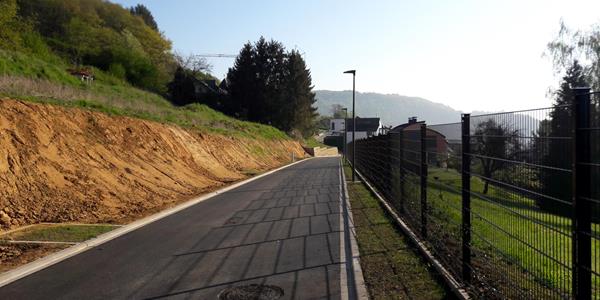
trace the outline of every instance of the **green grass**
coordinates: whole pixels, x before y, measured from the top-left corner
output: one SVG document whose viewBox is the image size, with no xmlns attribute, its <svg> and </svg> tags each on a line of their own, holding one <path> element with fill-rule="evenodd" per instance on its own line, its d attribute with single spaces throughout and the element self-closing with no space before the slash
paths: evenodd
<svg viewBox="0 0 600 300">
<path fill-rule="evenodd" d="M 325 148 L 328 147 L 328 146 L 316 140 L 315 137 L 310 137 L 306 139 L 303 145 L 306 147 L 311 148 L 317 147 L 321 147 Z"/>
<path fill-rule="evenodd" d="M 364 184 L 348 182 L 348 190 L 360 254 L 360 261 L 368 291 L 372 299 L 439 299 L 452 298 L 453 295 L 447 292 L 426 263 L 420 257 L 377 200 Z M 349 169 L 345 167 L 346 176 L 351 174 Z"/>
<path fill-rule="evenodd" d="M 134 117 L 164 123 L 169 123 L 188 128 L 193 128 L 206 132 L 254 138 L 273 139 L 288 139 L 288 135 L 273 127 L 255 123 L 242 121 L 229 117 L 204 105 L 194 104 L 183 107 L 176 107 L 160 95 L 138 89 L 97 69 L 93 69 L 96 80 L 91 84 L 85 84 L 66 71 L 70 66 L 62 62 L 57 58 L 49 62 L 22 53 L 0 50 L 0 97 L 7 97 L 21 100 L 94 110 L 112 115 Z"/>
<path fill-rule="evenodd" d="M 498 187 L 491 186 L 485 200 L 475 196 L 471 197 L 473 245 L 484 257 L 476 257 L 473 262 L 482 266 L 493 261 L 498 262 L 495 272 L 503 272 L 506 277 L 511 278 L 513 284 L 523 284 L 522 289 L 540 288 L 542 284 L 569 292 L 571 283 L 571 273 L 565 266 L 571 267 L 571 219 L 544 212 L 536 207 L 534 200 L 511 193 Z M 461 218 L 460 210 L 462 198 L 460 193 L 461 183 L 461 175 L 453 170 L 429 168 L 428 179 L 427 199 L 430 206 L 432 217 L 448 225 L 443 228 L 449 232 L 458 232 Z M 600 262 L 600 242 L 596 239 L 592 246 L 592 252 L 597 254 L 591 260 L 596 272 Z M 471 188 L 473 192 L 481 194 L 484 182 L 477 178 L 471 178 Z M 516 274 L 524 268 L 539 279 L 527 281 L 531 277 L 524 274 Z M 600 279 L 596 276 L 593 283 L 596 291 L 600 291 Z M 595 235 L 599 235 L 598 226 L 594 226 Z M 506 255 L 511 259 L 502 258 L 499 253 Z M 551 258 L 545 257 L 543 253 Z"/>
<path fill-rule="evenodd" d="M 83 225 L 61 224 L 52 225 L 43 224 L 30 227 L 2 236 L 1 239 L 8 240 L 35 241 L 71 242 L 81 242 L 85 241 L 112 230 L 118 227 L 111 225 Z"/>
</svg>

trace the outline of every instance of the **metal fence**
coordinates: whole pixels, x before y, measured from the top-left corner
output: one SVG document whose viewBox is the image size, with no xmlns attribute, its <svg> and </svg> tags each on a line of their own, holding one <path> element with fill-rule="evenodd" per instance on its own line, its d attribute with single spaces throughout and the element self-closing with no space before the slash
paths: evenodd
<svg viewBox="0 0 600 300">
<path fill-rule="evenodd" d="M 577 89 L 574 103 L 546 108 L 473 116 L 464 114 L 460 123 L 428 125 L 423 122 L 414 122 L 396 127 L 387 134 L 356 141 L 356 168 L 394 208 L 398 214 L 418 236 L 457 281 L 461 282 L 470 294 L 477 298 L 574 298 L 581 299 L 600 298 L 600 95 L 585 89 Z M 350 145 L 348 156 L 354 156 Z"/>
</svg>

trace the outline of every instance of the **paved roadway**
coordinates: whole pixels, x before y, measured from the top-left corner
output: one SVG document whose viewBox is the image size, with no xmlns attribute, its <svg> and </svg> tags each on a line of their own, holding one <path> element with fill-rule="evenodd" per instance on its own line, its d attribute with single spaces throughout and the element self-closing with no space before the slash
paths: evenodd
<svg viewBox="0 0 600 300">
<path fill-rule="evenodd" d="M 202 299 L 216 299 L 219 292 L 228 287 L 254 283 L 274 285 L 284 289 L 284 299 L 338 299 L 348 293 L 352 299 L 354 291 L 345 287 L 352 279 L 345 279 L 346 266 L 344 244 L 343 208 L 340 201 L 339 158 L 319 158 L 302 162 L 217 196 L 127 234 L 0 288 L 0 299 L 147 299 L 151 298 Z"/>
</svg>

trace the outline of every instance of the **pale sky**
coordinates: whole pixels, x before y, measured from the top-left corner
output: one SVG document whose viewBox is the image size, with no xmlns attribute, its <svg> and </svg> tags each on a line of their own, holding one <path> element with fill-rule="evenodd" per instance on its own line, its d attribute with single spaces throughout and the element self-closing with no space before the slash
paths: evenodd
<svg viewBox="0 0 600 300">
<path fill-rule="evenodd" d="M 542 56 L 548 43 L 557 35 L 561 17 L 570 28 L 588 29 L 591 24 L 600 22 L 600 0 L 555 1 L 551 0 L 453 1 L 360 1 L 338 0 L 267 1 L 117 0 L 126 7 L 142 2 L 151 10 L 160 28 L 173 43 L 173 48 L 184 53 L 208 54 L 213 53 L 236 54 L 246 41 L 257 41 L 260 35 L 280 41 L 289 49 L 296 48 L 305 53 L 305 58 L 311 71 L 315 89 L 343 90 L 351 88 L 351 77 L 341 73 L 348 69 L 357 69 L 357 90 L 363 92 L 394 93 L 410 96 L 418 96 L 468 112 L 473 110 L 504 111 L 548 106 L 552 103 L 546 94 L 549 87 L 557 85 L 558 79 L 554 75 L 550 59 Z M 222 79 L 233 64 L 233 58 L 212 58 L 213 74 Z"/>
</svg>

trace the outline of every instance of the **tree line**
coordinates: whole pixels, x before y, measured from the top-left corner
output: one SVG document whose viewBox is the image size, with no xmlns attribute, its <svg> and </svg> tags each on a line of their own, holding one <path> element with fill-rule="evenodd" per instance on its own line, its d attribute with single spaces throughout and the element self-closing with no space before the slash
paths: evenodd
<svg viewBox="0 0 600 300">
<path fill-rule="evenodd" d="M 185 56 L 173 51 L 171 43 L 160 30 L 150 10 L 141 4 L 128 8 L 102 0 L 0 0 L 0 49 L 22 52 L 43 60 L 65 64 L 80 68 L 95 67 L 133 86 L 163 95 L 176 105 L 185 105 L 191 103 L 202 103 L 241 119 L 268 124 L 290 133 L 306 136 L 312 134 L 315 123 L 316 110 L 313 106 L 315 101 L 310 72 L 301 54 L 297 50 L 287 51 L 279 42 L 262 39 L 253 44 L 247 43 L 241 50 L 233 67 L 229 70 L 226 80 L 228 84 L 226 94 L 197 94 L 196 89 L 201 80 L 216 80 L 210 73 L 210 65 L 203 58 L 192 55 Z"/>
</svg>

